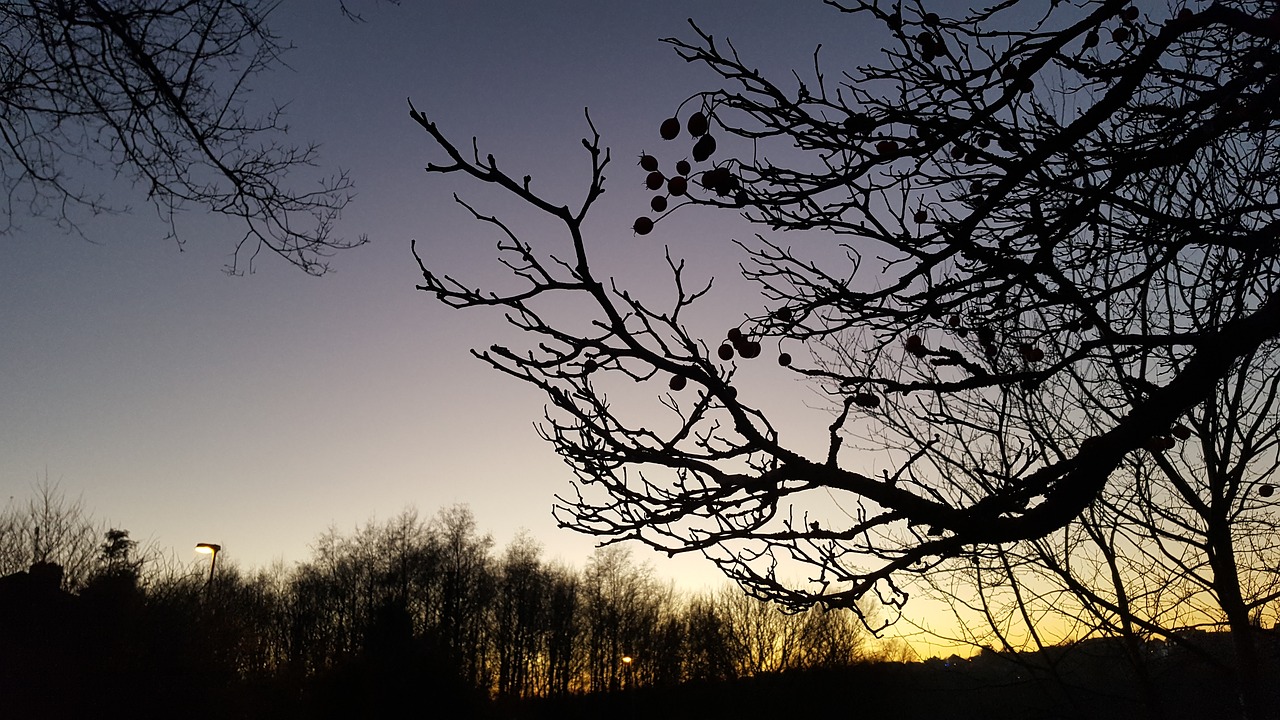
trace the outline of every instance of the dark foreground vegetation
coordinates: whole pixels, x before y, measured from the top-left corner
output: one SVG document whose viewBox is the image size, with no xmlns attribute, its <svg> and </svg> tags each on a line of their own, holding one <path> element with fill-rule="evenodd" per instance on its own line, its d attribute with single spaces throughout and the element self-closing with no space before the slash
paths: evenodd
<svg viewBox="0 0 1280 720">
<path fill-rule="evenodd" d="M 1226 633 L 1189 632 L 1143 645 L 1139 666 L 1125 643 L 1102 637 L 1039 653 L 983 651 L 974 658 L 904 662 L 903 649 L 874 643 L 851 613 L 812 611 L 791 616 L 732 590 L 709 596 L 684 596 L 665 586 L 618 548 L 601 549 L 581 571 L 545 562 L 533 541 L 519 539 L 499 553 L 465 507 L 448 508 L 427 521 L 410 512 L 345 535 L 330 530 L 319 538 L 307 563 L 246 572 L 223 560 L 210 580 L 205 566 L 185 567 L 139 547 L 121 530 L 102 531 L 74 504 L 48 489 L 24 508 L 8 507 L 0 520 L 0 692 L 6 717 L 206 717 L 273 718 L 382 717 L 393 713 L 478 718 L 717 717 L 846 713 L 900 717 L 1232 717 L 1231 651 Z M 1267 677 L 1278 673 L 1276 633 L 1263 632 Z"/>
<path fill-rule="evenodd" d="M 344 535 L 331 529 L 316 540 L 310 561 L 246 572 L 221 555 L 212 574 L 208 563 L 180 563 L 137 545 L 126 532 L 97 526 L 79 506 L 48 487 L 24 507 L 7 507 L 0 521 L 0 695 L 35 716 L 170 714 L 178 706 L 185 715 L 339 717 L 399 708 L 408 697 L 417 705 L 469 706 L 477 713 L 493 711 L 490 702 L 669 686 L 799 669 L 846 667 L 867 657 L 867 633 L 851 613 L 814 611 L 790 616 L 735 591 L 689 598 L 660 582 L 621 547 L 600 549 L 582 571 L 546 562 L 535 542 L 522 536 L 499 552 L 465 507 L 448 508 L 426 521 L 411 511 Z"/>
<path fill-rule="evenodd" d="M 1136 674 L 1123 658 L 1118 644 L 1106 640 L 1082 645 L 1054 658 L 1055 672 L 1043 670 L 1044 656 L 988 652 L 971 659 L 934 659 L 921 663 L 872 661 L 845 668 L 799 670 L 713 683 L 699 682 L 668 689 L 655 687 L 605 695 L 541 699 L 500 717 L 549 718 L 662 718 L 669 720 L 745 717 L 887 717 L 908 719 L 991 720 L 1038 718 L 1239 718 L 1230 675 L 1222 669 L 1230 651 L 1224 632 L 1198 637 L 1216 650 L 1212 659 L 1157 644 L 1150 649 L 1147 668 L 1163 701 L 1159 708 L 1147 708 L 1135 690 Z M 1278 670 L 1273 652 L 1270 671 Z"/>
</svg>

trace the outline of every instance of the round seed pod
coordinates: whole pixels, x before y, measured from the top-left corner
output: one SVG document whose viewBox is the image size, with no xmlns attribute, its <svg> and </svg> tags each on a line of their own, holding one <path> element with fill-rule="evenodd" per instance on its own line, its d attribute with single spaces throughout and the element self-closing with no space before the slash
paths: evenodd
<svg viewBox="0 0 1280 720">
<path fill-rule="evenodd" d="M 716 141 L 711 134 L 702 135 L 691 151 L 693 159 L 698 162 L 706 161 L 716 150 Z"/>
<path fill-rule="evenodd" d="M 690 135 L 694 137 L 700 137 L 706 134 L 709 128 L 709 121 L 706 115 L 701 112 L 695 112 L 687 119 L 686 128 Z"/>
</svg>

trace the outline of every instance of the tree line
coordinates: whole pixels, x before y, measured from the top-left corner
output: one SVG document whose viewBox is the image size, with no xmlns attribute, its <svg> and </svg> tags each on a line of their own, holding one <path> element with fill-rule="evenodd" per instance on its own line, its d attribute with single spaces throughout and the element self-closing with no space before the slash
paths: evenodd
<svg viewBox="0 0 1280 720">
<path fill-rule="evenodd" d="M 14 625 L 32 626 L 13 605 L 15 577 L 36 576 L 38 567 L 60 567 L 59 597 L 121 613 L 110 622 L 123 628 L 130 613 L 142 624 L 168 628 L 177 635 L 145 641 L 126 637 L 108 650 L 113 659 L 144 651 L 146 642 L 183 644 L 202 673 L 226 683 L 361 696 L 337 689 L 368 683 L 391 692 L 435 684 L 443 691 L 482 699 L 516 699 L 677 685 L 685 682 L 723 680 L 798 669 L 846 667 L 870 658 L 874 644 L 855 614 L 817 609 L 791 615 L 734 589 L 696 596 L 676 591 L 619 545 L 601 547 L 581 570 L 545 559 L 537 542 L 524 533 L 499 549 L 466 506 L 449 507 L 426 519 L 411 509 L 384 521 L 371 521 L 347 534 L 331 528 L 318 537 L 306 562 L 247 570 L 221 556 L 211 577 L 205 564 L 182 563 L 130 540 L 126 531 L 101 527 L 82 507 L 46 485 L 25 505 L 10 504 L 0 516 L 0 575 L 6 576 L 4 616 L 11 642 Z M 157 670 L 140 660 L 139 672 Z"/>
<path fill-rule="evenodd" d="M 393 711 L 405 704 L 462 706 L 476 717 L 595 717 L 679 703 L 688 708 L 763 708 L 781 694 L 812 708 L 828 707 L 849 687 L 863 688 L 860 704 L 922 717 L 996 692 L 1012 708 L 1051 707 L 1175 718 L 1233 704 L 1233 632 L 1212 632 L 1213 621 L 1143 630 L 1148 624 L 1169 619 L 1159 614 L 1128 625 L 1104 623 L 1026 572 L 1011 554 L 1007 576 L 970 578 L 938 568 L 936 587 L 949 587 L 961 640 L 983 647 L 979 655 L 908 663 L 905 645 L 875 642 L 853 612 L 815 608 L 792 615 L 730 587 L 714 593 L 682 594 L 616 544 L 597 550 L 581 570 L 545 559 L 536 541 L 523 533 L 499 549 L 466 506 L 452 506 L 426 518 L 412 510 L 344 532 L 332 528 L 317 536 L 308 560 L 248 570 L 221 556 L 211 577 L 208 563 L 181 562 L 93 519 L 83 506 L 46 484 L 26 504 L 11 503 L 0 512 L 0 698 L 33 716 L 62 717 L 85 711 L 145 717 L 179 705 L 207 717 L 338 717 Z M 1255 628 L 1260 651 L 1256 671 L 1265 676 L 1276 667 L 1274 633 Z M 1062 642 L 1051 642 L 1054 597 L 1079 627 Z M 1014 617 L 1031 624 L 1019 632 Z M 1011 606 L 1007 593 L 1024 598 Z M 981 612 L 963 612 L 972 601 Z"/>
</svg>

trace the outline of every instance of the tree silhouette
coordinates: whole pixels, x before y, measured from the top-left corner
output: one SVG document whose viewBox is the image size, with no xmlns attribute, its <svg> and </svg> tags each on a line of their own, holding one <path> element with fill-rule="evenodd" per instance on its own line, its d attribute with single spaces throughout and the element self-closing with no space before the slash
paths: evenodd
<svg viewBox="0 0 1280 720">
<path fill-rule="evenodd" d="M 538 687 L 538 658 L 545 653 L 549 609 L 551 576 L 540 560 L 540 548 L 530 536 L 522 533 L 507 548 L 498 567 L 495 597 L 492 605 L 493 621 L 493 645 L 496 658 L 496 695 L 500 698 L 516 698 L 532 695 Z"/>
<path fill-rule="evenodd" d="M 1235 657 L 1230 660 L 1246 717 L 1266 717 L 1265 656 L 1259 647 L 1280 611 L 1280 573 L 1276 569 L 1278 529 L 1272 497 L 1280 436 L 1280 379 L 1274 342 L 1266 344 L 1241 360 L 1216 390 L 1175 428 L 1177 447 L 1131 455 L 1098 500 L 1059 534 L 1002 548 L 990 548 L 942 569 L 929 581 L 955 605 L 968 604 L 976 613 L 958 612 L 971 642 L 1009 649 L 1019 646 L 1021 637 L 1040 649 L 1061 640 L 1078 641 L 1098 636 L 1121 638 L 1153 717 L 1161 715 L 1159 695 L 1145 676 L 1150 659 L 1146 643 L 1154 639 L 1213 658 L 1208 648 L 1195 646 L 1204 636 L 1186 634 L 1189 628 L 1229 629 Z"/>
<path fill-rule="evenodd" d="M 69 498 L 56 483 L 46 478 L 32 488 L 32 495 L 21 505 L 11 499 L 0 513 L 0 576 L 24 571 L 33 564 L 52 563 L 61 568 L 61 588 L 76 593 L 97 577 L 105 575 L 125 575 L 136 579 L 144 563 L 156 559 L 153 548 L 138 548 L 137 542 L 129 539 L 127 531 L 106 528 L 84 505 L 81 497 Z"/>
<path fill-rule="evenodd" d="M 286 44 L 269 30 L 266 19 L 276 4 L 265 0 L 164 0 L 144 3 L 103 0 L 24 0 L 0 5 L 0 186 L 0 230 L 12 230 L 18 213 L 49 217 L 68 229 L 78 230 L 77 214 L 110 211 L 115 204 L 86 188 L 85 166 L 116 172 L 140 187 L 169 226 L 171 237 L 181 243 L 176 215 L 190 206 L 238 220 L 243 230 L 228 270 L 252 269 L 252 260 L 264 247 L 313 275 L 327 271 L 326 259 L 333 251 L 363 244 L 364 238 L 348 240 L 333 236 L 333 224 L 352 195 L 347 175 L 339 173 L 306 190 L 286 186 L 286 177 L 315 163 L 317 147 L 285 145 L 279 107 L 257 116 L 246 101 L 250 78 L 279 65 Z"/>
<path fill-rule="evenodd" d="M 541 431 L 579 478 L 556 508 L 562 524 L 603 538 L 636 538 L 666 552 L 703 551 L 750 591 L 799 608 L 815 602 L 853 608 L 869 592 L 890 610 L 906 602 L 904 582 L 974 548 L 1037 539 L 1066 525 L 1098 499 L 1127 457 L 1168 447 L 1172 427 L 1208 397 L 1243 357 L 1280 333 L 1274 176 L 1279 24 L 1257 3 L 1236 1 L 1154 17 L 1123 0 L 1088 0 L 1031 8 L 1007 2 L 952 20 L 915 3 L 830 2 L 854 22 L 878 21 L 889 44 L 878 64 L 827 75 L 816 52 L 813 71 L 774 83 L 732 47 L 693 25 L 693 40 L 668 39 L 677 54 L 718 74 L 723 86 L 689 98 L 696 111 L 661 123 L 662 138 L 690 137 L 694 166 L 665 179 L 652 155 L 640 161 L 667 212 L 693 206 L 737 212 L 765 228 L 800 232 L 794 245 L 765 235 L 736 243 L 745 276 L 760 290 L 761 307 L 722 338 L 689 325 L 690 307 L 711 292 L 669 251 L 670 301 L 650 301 L 652 279 L 601 276 L 593 264 L 598 240 L 586 236 L 583 221 L 602 193 L 610 156 L 593 125 L 584 143 L 592 180 L 573 208 L 545 198 L 478 148 L 464 150 L 412 104 L 409 112 L 447 159 L 427 169 L 492 184 L 558 223 L 562 238 L 534 242 L 502 219 L 463 205 L 498 234 L 498 258 L 520 283 L 512 288 L 478 287 L 419 256 L 423 290 L 452 307 L 497 307 L 530 338 L 524 347 L 493 346 L 475 354 L 493 367 L 543 389 L 551 404 Z M 738 383 L 739 364 L 760 356 L 765 343 L 780 347 L 779 365 L 827 391 L 837 407 L 822 452 L 812 454 L 753 402 L 752 387 Z M 620 380 L 653 381 L 672 422 L 654 422 L 651 409 L 613 401 L 605 393 Z M 661 220 L 645 215 L 630 225 L 639 236 L 661 232 Z M 1073 430 L 1044 437 L 1039 420 Z"/>
</svg>

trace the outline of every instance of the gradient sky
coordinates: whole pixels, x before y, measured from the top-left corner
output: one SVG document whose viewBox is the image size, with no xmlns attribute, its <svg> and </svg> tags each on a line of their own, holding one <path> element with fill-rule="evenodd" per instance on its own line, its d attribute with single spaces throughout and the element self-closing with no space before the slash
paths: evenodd
<svg viewBox="0 0 1280 720">
<path fill-rule="evenodd" d="M 703 310 L 709 333 L 723 331 L 760 303 L 732 281 L 737 258 L 728 239 L 751 231 L 724 213 L 683 213 L 645 238 L 633 237 L 628 225 L 648 201 L 633 159 L 643 150 L 662 149 L 656 128 L 691 92 L 712 87 L 710 74 L 679 59 L 658 37 L 691 35 L 686 16 L 734 44 L 759 69 L 782 79 L 791 67 L 810 69 L 814 45 L 821 41 L 832 71 L 880 47 L 879 31 L 813 1 L 657 0 L 651 2 L 444 0 L 360 6 L 367 23 L 346 22 L 332 0 L 283 3 L 271 26 L 296 45 L 286 68 L 258 79 L 255 97 L 289 103 L 290 138 L 321 142 L 324 167 L 349 170 L 359 194 L 338 228 L 345 235 L 369 234 L 370 245 L 334 257 L 332 274 L 312 279 L 276 257 L 261 256 L 251 276 L 223 275 L 236 228 L 190 214 L 183 220 L 188 243 L 181 253 L 149 211 L 85 221 L 83 240 L 38 219 L 16 218 L 23 228 L 0 240 L 0 501 L 23 501 L 46 476 L 104 520 L 185 559 L 196 541 L 220 542 L 228 559 L 248 567 L 307 559 L 311 540 L 331 525 L 344 532 L 412 505 L 426 516 L 452 503 L 466 503 L 500 547 L 524 527 L 545 545 L 546 555 L 581 567 L 594 541 L 556 528 L 550 514 L 553 494 L 568 489 L 569 472 L 533 430 L 544 400 L 530 388 L 487 369 L 467 349 L 518 341 L 497 315 L 449 310 L 417 290 L 411 239 L 435 262 L 481 283 L 493 277 L 492 238 L 449 198 L 454 190 L 490 211 L 509 207 L 464 178 L 429 176 L 421 169 L 438 156 L 407 114 L 406 97 L 462 143 L 473 134 L 516 176 L 532 172 L 536 188 L 573 205 L 585 190 L 584 106 L 616 158 L 591 229 L 603 262 L 627 268 L 634 287 L 656 278 L 664 242 L 689 258 L 692 271 L 726 281 Z M 802 412 L 819 399 L 777 370 L 752 369 L 762 405 L 780 407 L 820 444 L 829 416 L 821 409 Z M 671 561 L 643 553 L 661 575 L 690 590 L 722 584 L 714 569 L 699 557 Z M 127 187 L 116 187 L 116 199 L 138 201 Z"/>
</svg>

